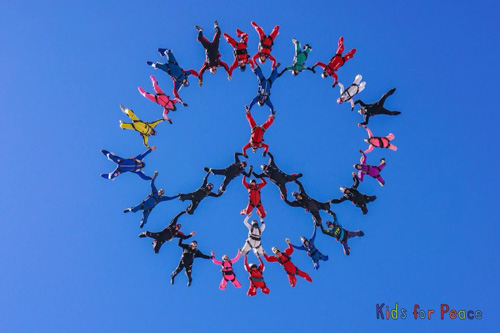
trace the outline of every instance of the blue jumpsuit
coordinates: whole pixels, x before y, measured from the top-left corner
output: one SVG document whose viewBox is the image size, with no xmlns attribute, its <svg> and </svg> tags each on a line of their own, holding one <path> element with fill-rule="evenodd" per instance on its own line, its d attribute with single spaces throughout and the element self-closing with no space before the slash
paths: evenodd
<svg viewBox="0 0 500 333">
<path fill-rule="evenodd" d="M 182 82 L 190 76 L 188 75 L 194 74 L 190 71 L 185 71 L 180 67 L 173 54 L 172 50 L 168 49 L 159 49 L 160 53 L 166 56 L 168 62 L 164 63 L 156 63 L 154 67 L 164 71 L 173 79 L 174 83 L 174 91 L 178 91 L 182 86 Z M 150 65 L 154 64 L 151 62 L 146 62 Z"/>
<path fill-rule="evenodd" d="M 268 79 L 265 78 L 260 67 L 261 66 L 256 65 L 254 71 L 259 81 L 258 93 L 256 97 L 252 101 L 249 107 L 250 110 L 258 101 L 263 102 L 270 107 L 272 113 L 274 114 L 275 112 L 273 105 L 270 99 L 272 85 L 278 76 L 278 72 L 277 67 L 274 67 L 272 73 Z"/>
<path fill-rule="evenodd" d="M 316 235 L 316 227 L 315 225 L 312 237 L 308 240 L 308 244 L 306 245 L 305 246 L 304 241 L 302 246 L 296 246 L 292 244 L 292 248 L 293 247 L 298 250 L 302 250 L 306 251 L 308 256 L 310 256 L 313 262 L 314 268 L 315 270 L 319 269 L 319 260 L 325 261 L 329 260 L 327 255 L 323 255 L 316 247 L 314 243 Z"/>
<path fill-rule="evenodd" d="M 156 178 L 152 178 L 151 183 L 151 188 L 152 192 L 148 196 L 146 199 L 136 206 L 131 208 L 125 209 L 124 213 L 131 212 L 136 212 L 142 209 L 143 215 L 140 224 L 141 229 L 147 222 L 148 217 L 151 212 L 155 206 L 159 203 L 163 201 L 169 201 L 175 199 L 179 197 L 178 195 L 172 197 L 164 196 L 160 196 L 157 189 L 154 184 Z"/>
<path fill-rule="evenodd" d="M 152 178 L 146 175 L 141 169 L 146 165 L 141 161 L 153 150 L 149 149 L 147 151 L 133 158 L 125 159 L 114 154 L 106 150 L 101 150 L 102 153 L 111 161 L 115 162 L 117 165 L 116 169 L 112 172 L 108 174 L 101 174 L 101 177 L 112 180 L 121 174 L 126 172 L 130 172 L 135 173 L 145 180 L 151 180 Z"/>
</svg>

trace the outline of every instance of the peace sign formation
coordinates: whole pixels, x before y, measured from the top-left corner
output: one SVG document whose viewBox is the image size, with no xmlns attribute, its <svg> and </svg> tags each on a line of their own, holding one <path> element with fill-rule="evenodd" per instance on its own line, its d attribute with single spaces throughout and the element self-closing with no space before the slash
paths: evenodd
<svg viewBox="0 0 500 333">
<path fill-rule="evenodd" d="M 375 136 L 367 126 L 371 116 L 382 114 L 394 116 L 401 112 L 388 110 L 383 106 L 388 97 L 395 92 L 394 88 L 385 93 L 378 102 L 367 104 L 360 100 L 354 101 L 354 97 L 366 88 L 361 75 L 357 75 L 352 84 L 345 88 L 338 80 L 337 71 L 357 53 L 355 48 L 344 54 L 343 36 L 339 38 L 336 53 L 326 64 L 319 61 L 309 68 L 305 64 L 313 48 L 308 44 L 302 45 L 292 37 L 295 52 L 292 64 L 279 72 L 280 63 L 271 54 L 275 40 L 279 33 L 279 26 L 275 26 L 269 36 L 255 22 L 251 22 L 259 37 L 258 50 L 252 58 L 247 52 L 248 34 L 236 28 L 236 32 L 239 42 L 224 32 L 223 37 L 233 49 L 234 59 L 230 67 L 221 60 L 220 47 L 221 30 L 216 20 L 214 26 L 215 33 L 211 41 L 205 38 L 201 27 L 196 26 L 198 33 L 197 39 L 205 50 L 205 59 L 199 72 L 192 69 L 185 70 L 181 67 L 170 49 L 158 48 L 160 56 L 167 58 L 165 63 L 146 61 L 150 67 L 166 72 L 173 81 L 172 97 L 165 94 L 154 76 L 150 76 L 154 94 L 138 87 L 140 94 L 163 108 L 163 117 L 152 122 L 141 121 L 128 107 L 120 105 L 122 112 L 127 115 L 131 122 L 120 121 L 120 128 L 137 131 L 142 138 L 146 151 L 132 158 L 123 158 L 105 150 L 101 150 L 106 157 L 117 164 L 116 169 L 101 177 L 113 180 L 121 174 L 131 172 L 150 182 L 151 192 L 139 205 L 125 209 L 125 213 L 143 211 L 139 227 L 143 228 L 153 210 L 159 203 L 176 199 L 190 202 L 186 209 L 178 213 L 164 229 L 158 232 L 145 231 L 139 234 L 140 238 L 152 238 L 153 252 L 158 253 L 165 242 L 178 238 L 182 253 L 178 266 L 172 273 L 170 283 L 174 284 L 176 276 L 184 269 L 188 279 L 188 287 L 192 282 L 192 269 L 195 258 L 212 259 L 214 264 L 221 266 L 222 278 L 219 288 L 225 289 L 228 281 L 238 288 L 242 285 L 236 278 L 233 265 L 243 255 L 245 269 L 248 273 L 250 283 L 247 295 L 254 296 L 259 288 L 265 294 L 271 292 L 263 279 L 264 263 L 261 256 L 268 262 L 278 262 L 287 274 L 290 285 L 294 287 L 298 276 L 312 282 L 311 277 L 292 263 L 291 258 L 294 249 L 305 251 L 312 261 L 314 270 L 320 269 L 320 261 L 328 261 L 328 256 L 321 253 L 315 246 L 316 233 L 318 226 L 322 233 L 334 238 L 342 245 L 345 255 L 350 255 L 349 238 L 365 236 L 362 230 L 350 231 L 339 225 L 337 215 L 331 208 L 331 204 L 338 204 L 347 200 L 359 208 L 364 215 L 368 213 L 368 203 L 375 201 L 378 197 L 361 193 L 359 187 L 366 175 L 376 179 L 382 187 L 386 183 L 380 174 L 386 165 L 385 157 L 381 159 L 378 165 L 367 165 L 367 155 L 375 148 L 387 148 L 396 152 L 397 148 L 391 141 L 396 137 L 391 133 L 385 136 Z M 276 80 L 289 70 L 294 77 L 306 70 L 316 73 L 317 66 L 322 69 L 322 78 L 333 77 L 332 87 L 340 86 L 339 104 L 350 102 L 351 111 L 359 104 L 359 113 L 365 118 L 358 125 L 367 131 L 368 136 L 365 140 L 368 145 L 366 150 L 360 150 L 361 160 L 353 167 L 358 171 L 352 173 L 353 183 L 350 187 L 340 186 L 341 196 L 324 202 L 314 199 L 307 194 L 299 178 L 303 177 L 302 173 L 287 174 L 278 167 L 268 144 L 264 143 L 264 134 L 275 121 L 276 111 L 271 100 L 271 89 Z M 242 152 L 234 152 L 234 162 L 225 168 L 220 169 L 205 167 L 205 175 L 199 188 L 191 192 L 166 196 L 164 189 L 157 189 L 155 182 L 158 175 L 157 170 L 152 177 L 143 172 L 145 157 L 155 150 L 156 146 L 149 147 L 149 137 L 157 135 L 156 126 L 165 121 L 173 123 L 168 116 L 169 112 L 177 110 L 177 104 L 188 107 L 178 93 L 183 87 L 188 88 L 190 75 L 197 77 L 199 85 L 203 85 L 203 76 L 206 70 L 215 75 L 219 66 L 224 68 L 230 81 L 237 66 L 243 72 L 248 64 L 258 80 L 257 96 L 245 108 L 245 115 L 251 129 L 249 141 L 242 148 Z M 186 244 L 182 241 L 196 235 L 194 231 L 186 235 L 181 230 L 181 224 L 177 223 L 182 216 L 194 214 L 200 203 L 207 197 L 219 197 L 224 194 L 229 183 L 241 175 L 243 185 L 248 192 L 248 203 L 240 213 L 246 215 L 243 222 L 248 230 L 248 236 L 234 258 L 224 255 L 221 261 L 215 259 L 213 251 L 210 256 L 201 252 L 196 241 Z M 262 236 L 266 226 L 264 219 L 266 215 L 260 192 L 267 184 L 266 178 L 278 187 L 282 201 L 292 207 L 301 207 L 311 214 L 313 222 L 313 232 L 310 238 L 300 237 L 301 245 L 296 247 L 286 238 L 287 247 L 282 251 L 276 247 L 272 247 L 273 255 L 267 255 L 262 244 Z M 264 157 L 269 156 L 268 164 L 261 165 L 261 173 L 256 173 L 246 160 L 248 148 L 255 154 L 260 148 Z M 255 104 L 269 106 L 270 115 L 263 124 L 258 125 L 253 118 L 251 111 Z M 222 183 L 215 193 L 213 184 L 208 182 L 210 176 L 223 176 Z M 267 60 L 271 60 L 271 75 L 266 78 L 259 64 L 264 64 Z M 292 193 L 293 200 L 289 201 L 287 186 L 291 181 L 297 185 L 298 191 Z M 247 260 L 251 249 L 257 257 L 260 264 L 249 264 Z M 324 211 L 332 217 L 323 225 L 320 211 Z M 250 220 L 254 208 L 260 220 Z"/>
</svg>

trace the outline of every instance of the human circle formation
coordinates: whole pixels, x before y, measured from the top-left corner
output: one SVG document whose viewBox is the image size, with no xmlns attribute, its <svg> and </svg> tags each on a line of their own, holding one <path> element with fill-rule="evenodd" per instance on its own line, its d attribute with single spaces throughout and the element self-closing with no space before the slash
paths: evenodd
<svg viewBox="0 0 500 333">
<path fill-rule="evenodd" d="M 310 275 L 294 265 L 291 256 L 295 249 L 303 251 L 311 258 L 315 270 L 320 269 L 320 261 L 328 262 L 328 256 L 321 253 L 314 244 L 318 226 L 322 234 L 332 237 L 341 244 L 345 255 L 351 254 L 348 239 L 365 236 L 362 230 L 349 231 L 340 225 L 330 205 L 350 201 L 364 214 L 368 213 L 368 204 L 376 200 L 376 196 L 363 194 L 358 187 L 366 175 L 372 177 L 383 187 L 385 182 L 381 174 L 387 163 L 383 157 L 378 165 L 367 164 L 367 155 L 375 148 L 397 149 L 393 143 L 394 135 L 377 136 L 367 127 L 370 117 L 377 115 L 395 116 L 401 112 L 388 110 L 383 106 L 387 99 L 396 89 L 392 88 L 377 101 L 369 104 L 359 99 L 354 101 L 354 97 L 365 89 L 365 83 L 359 74 L 346 89 L 338 80 L 337 71 L 355 56 L 356 48 L 344 53 L 344 37 L 339 37 L 337 51 L 328 62 L 317 61 L 312 67 L 305 66 L 312 48 L 308 43 L 303 46 L 293 37 L 294 57 L 291 65 L 279 71 L 280 64 L 271 53 L 280 29 L 277 24 L 269 35 L 254 22 L 250 22 L 257 32 L 259 40 L 257 53 L 251 57 L 247 50 L 248 34 L 236 28 L 238 41 L 226 33 L 221 34 L 233 50 L 234 59 L 231 67 L 222 61 L 219 51 L 221 30 L 216 20 L 214 26 L 215 33 L 211 41 L 204 37 L 203 28 L 195 26 L 198 32 L 197 39 L 205 51 L 205 60 L 199 72 L 181 67 L 171 49 L 158 48 L 159 55 L 167 60 L 163 63 L 146 61 L 155 70 L 162 70 L 171 77 L 173 84 L 172 96 L 165 95 L 154 75 L 150 76 L 154 92 L 148 92 L 139 86 L 140 94 L 163 108 L 163 117 L 150 123 L 139 119 L 131 109 L 120 104 L 121 111 L 128 116 L 130 122 L 120 121 L 120 128 L 139 132 L 147 151 L 132 158 L 123 158 L 105 150 L 100 150 L 108 159 L 117 164 L 116 169 L 108 174 L 101 174 L 103 178 L 112 180 L 124 173 L 131 172 L 151 183 L 151 193 L 138 205 L 125 209 L 124 213 L 143 211 L 139 227 L 143 228 L 155 207 L 162 202 L 177 199 L 191 202 L 186 209 L 178 213 L 164 229 L 158 232 L 144 231 L 139 234 L 139 238 L 152 238 L 153 252 L 158 253 L 165 242 L 178 238 L 178 245 L 183 251 L 177 268 L 172 272 L 170 283 L 174 284 L 176 276 L 184 270 L 188 280 L 187 285 L 191 286 L 193 264 L 196 258 L 211 259 L 215 265 L 220 266 L 222 277 L 219 287 L 223 291 L 229 281 L 237 288 L 242 287 L 232 266 L 243 256 L 249 280 L 248 296 L 255 296 L 259 288 L 264 295 L 271 292 L 264 279 L 264 260 L 279 263 L 286 273 L 291 286 L 295 287 L 298 276 L 312 283 Z M 365 140 L 369 147 L 361 153 L 360 163 L 354 164 L 353 185 L 340 187 L 341 197 L 324 202 L 313 199 L 306 192 L 300 180 L 302 173 L 287 174 L 278 167 L 269 145 L 263 142 L 265 133 L 275 121 L 276 111 L 271 101 L 271 89 L 276 80 L 289 70 L 294 77 L 306 70 L 316 73 L 318 67 L 322 69 L 322 79 L 333 77 L 332 87 L 339 86 L 340 92 L 337 104 L 350 103 L 352 112 L 357 104 L 363 117 L 363 122 L 359 123 L 367 132 L 368 136 Z M 243 146 L 242 152 L 234 152 L 234 162 L 225 168 L 220 169 L 204 167 L 206 174 L 200 187 L 192 192 L 166 196 L 164 189 L 157 189 L 155 182 L 158 172 L 151 177 L 143 172 L 145 157 L 157 148 L 148 144 L 149 137 L 157 134 L 157 126 L 165 121 L 172 122 L 168 115 L 170 111 L 176 111 L 177 105 L 188 106 L 179 95 L 181 88 L 190 86 L 188 80 L 191 75 L 198 78 L 201 87 L 206 70 L 215 75 L 219 67 L 224 67 L 230 81 L 237 66 L 243 73 L 248 64 L 259 82 L 257 95 L 245 108 L 246 118 L 251 128 L 250 141 Z M 224 194 L 229 183 L 243 174 L 242 182 L 248 193 L 248 204 L 240 213 L 245 216 L 243 222 L 248 230 L 248 236 L 233 259 L 225 255 L 218 261 L 212 251 L 210 256 L 200 251 L 196 241 L 184 245 L 183 240 L 191 238 L 195 233 L 186 234 L 181 231 L 181 226 L 178 222 L 181 217 L 194 214 L 199 204 L 207 197 L 219 197 Z M 300 237 L 301 245 L 294 245 L 286 238 L 287 248 L 283 250 L 272 246 L 273 255 L 268 255 L 262 246 L 266 213 L 260 194 L 262 189 L 267 183 L 266 178 L 277 186 L 282 200 L 291 207 L 299 207 L 311 214 L 313 221 L 313 232 L 310 238 Z M 254 153 L 261 149 L 264 157 L 269 156 L 268 165 L 261 165 L 261 173 L 257 173 L 246 162 L 248 148 Z M 253 118 L 251 111 L 255 104 L 268 106 L 271 114 L 263 124 L 258 125 Z M 208 182 L 210 175 L 224 177 L 216 193 L 213 184 Z M 297 183 L 299 191 L 292 193 L 290 202 L 286 185 L 289 181 Z M 268 59 L 271 63 L 271 74 L 266 79 L 259 64 L 265 64 Z M 247 262 L 250 249 L 257 256 L 258 264 Z M 326 223 L 324 228 L 320 211 L 324 211 L 332 217 Z M 260 221 L 251 219 L 251 213 L 255 209 Z"/>
</svg>

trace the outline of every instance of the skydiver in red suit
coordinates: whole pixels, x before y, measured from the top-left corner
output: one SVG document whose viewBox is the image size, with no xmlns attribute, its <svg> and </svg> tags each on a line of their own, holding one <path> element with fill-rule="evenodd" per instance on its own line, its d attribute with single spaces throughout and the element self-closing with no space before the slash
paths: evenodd
<svg viewBox="0 0 500 333">
<path fill-rule="evenodd" d="M 248 157 L 246 150 L 251 147 L 253 152 L 256 152 L 258 148 L 264 148 L 263 156 L 266 156 L 267 152 L 270 146 L 262 142 L 265 140 L 263 138 L 264 132 L 270 127 L 273 122 L 275 117 L 273 113 L 271 113 L 265 123 L 260 126 L 257 126 L 252 116 L 248 106 L 246 106 L 246 117 L 249 124 L 251 128 L 251 136 L 250 140 L 243 148 L 243 156 Z"/>
<path fill-rule="evenodd" d="M 275 26 L 270 35 L 266 35 L 262 28 L 252 21 L 251 23 L 259 35 L 259 40 L 258 51 L 252 58 L 255 64 L 258 58 L 260 63 L 264 63 L 269 58 L 272 62 L 272 68 L 276 67 L 276 59 L 271 55 L 272 47 L 274 43 L 274 39 L 275 39 L 279 32 L 279 25 Z"/>
<path fill-rule="evenodd" d="M 291 257 L 290 257 L 294 250 L 287 237 L 286 241 L 289 247 L 282 252 L 278 248 L 274 247 L 272 249 L 274 256 L 269 256 L 264 252 L 264 256 L 267 262 L 279 262 L 287 274 L 291 287 L 295 287 L 297 280 L 296 275 L 305 278 L 307 281 L 312 282 L 311 277 L 307 273 L 302 271 L 295 266 L 291 261 Z"/>
<path fill-rule="evenodd" d="M 265 218 L 266 213 L 262 204 L 261 199 L 261 195 L 260 191 L 267 183 L 265 179 L 261 177 L 261 183 L 257 184 L 255 179 L 251 179 L 250 183 L 246 182 L 246 176 L 244 175 L 242 182 L 245 187 L 248 191 L 249 197 L 249 201 L 247 207 L 240 212 L 241 215 L 247 215 L 252 212 L 253 208 L 257 208 L 257 213 L 261 219 Z"/>
<path fill-rule="evenodd" d="M 333 88 L 337 84 L 338 78 L 337 74 L 335 72 L 341 67 L 350 59 L 355 55 L 356 49 L 351 50 L 344 55 L 341 54 L 345 51 L 344 50 L 343 37 L 340 37 L 338 41 L 338 47 L 335 55 L 331 59 L 328 64 L 328 65 L 322 62 L 318 62 L 311 68 L 313 69 L 317 66 L 319 66 L 325 71 L 321 74 L 323 78 L 330 76 L 334 77 L 334 82 L 332 86 Z"/>
<path fill-rule="evenodd" d="M 237 36 L 241 38 L 239 42 L 238 42 L 226 33 L 222 34 L 226 40 L 233 48 L 234 57 L 234 61 L 230 68 L 228 73 L 229 77 L 227 78 L 231 79 L 233 70 L 238 66 L 242 72 L 246 70 L 246 64 L 250 64 L 251 67 L 254 68 L 254 64 L 248 53 L 247 48 L 248 38 L 248 34 L 238 29 L 236 29 Z"/>
</svg>

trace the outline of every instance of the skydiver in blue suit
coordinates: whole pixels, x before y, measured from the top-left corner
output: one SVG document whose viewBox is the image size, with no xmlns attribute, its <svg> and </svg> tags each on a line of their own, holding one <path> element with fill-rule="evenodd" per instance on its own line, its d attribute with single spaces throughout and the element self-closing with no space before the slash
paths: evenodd
<svg viewBox="0 0 500 333">
<path fill-rule="evenodd" d="M 313 260 L 314 269 L 319 269 L 319 260 L 325 261 L 329 260 L 327 255 L 323 255 L 316 247 L 314 243 L 316 235 L 316 226 L 314 226 L 313 236 L 309 239 L 303 236 L 300 237 L 301 241 L 303 245 L 299 246 L 294 246 L 296 245 L 291 244 L 294 248 L 298 250 L 302 250 L 306 251 L 308 256 L 311 257 L 312 262 Z"/>
<path fill-rule="evenodd" d="M 101 150 L 102 153 L 111 161 L 115 162 L 117 165 L 116 169 L 112 172 L 108 174 L 101 174 L 101 177 L 108 179 L 114 180 L 118 176 L 123 173 L 130 172 L 134 173 L 138 175 L 145 180 L 151 180 L 152 178 L 146 175 L 142 170 L 146 164 L 142 160 L 152 151 L 156 149 L 156 146 L 154 146 L 149 149 L 143 153 L 132 158 L 125 159 L 114 154 L 106 150 Z"/>
<path fill-rule="evenodd" d="M 151 180 L 151 190 L 152 190 L 151 194 L 137 206 L 125 209 L 124 213 L 132 212 L 136 212 L 142 209 L 143 215 L 140 224 L 141 229 L 147 222 L 148 217 L 151 212 L 156 205 L 163 201 L 169 201 L 175 199 L 179 197 L 179 195 L 173 196 L 174 197 L 163 196 L 164 192 L 163 188 L 158 191 L 154 184 L 156 178 L 159 172 L 155 171 L 154 175 Z"/>
<path fill-rule="evenodd" d="M 259 81 L 258 93 L 256 97 L 252 101 L 249 106 L 250 111 L 256 102 L 261 106 L 265 104 L 269 106 L 273 115 L 276 112 L 270 99 L 271 92 L 271 88 L 273 83 L 278 77 L 278 68 L 281 64 L 279 62 L 273 69 L 271 75 L 266 80 L 259 65 L 256 64 L 255 68 L 251 70 L 253 70 Z"/>
<path fill-rule="evenodd" d="M 159 69 L 167 73 L 172 79 L 174 84 L 173 91 L 174 96 L 182 102 L 182 100 L 177 92 L 183 87 L 189 87 L 188 77 L 191 75 L 198 77 L 198 73 L 193 69 L 185 70 L 180 67 L 177 61 L 172 52 L 172 50 L 159 48 L 158 51 L 162 57 L 165 56 L 168 62 L 163 63 L 147 61 L 146 63 L 151 66 L 155 69 Z"/>
</svg>

